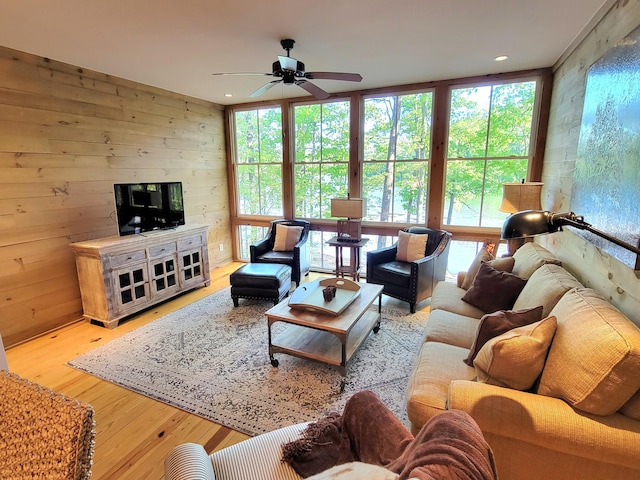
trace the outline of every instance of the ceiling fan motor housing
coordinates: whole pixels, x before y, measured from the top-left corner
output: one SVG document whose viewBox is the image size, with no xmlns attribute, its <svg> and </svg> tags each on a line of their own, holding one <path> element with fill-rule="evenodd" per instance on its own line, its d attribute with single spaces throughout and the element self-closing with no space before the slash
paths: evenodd
<svg viewBox="0 0 640 480">
<path fill-rule="evenodd" d="M 283 69 L 279 61 L 273 62 L 272 65 L 272 72 L 273 76 L 279 77 L 283 77 L 289 74 L 293 74 L 298 77 L 305 77 L 305 64 L 302 62 L 296 60 L 297 63 L 295 72 L 291 70 L 287 70 Z"/>
</svg>

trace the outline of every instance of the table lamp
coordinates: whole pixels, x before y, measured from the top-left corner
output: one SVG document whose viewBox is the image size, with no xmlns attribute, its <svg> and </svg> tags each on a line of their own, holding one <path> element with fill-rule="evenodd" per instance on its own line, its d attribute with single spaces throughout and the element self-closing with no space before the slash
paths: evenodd
<svg viewBox="0 0 640 480">
<path fill-rule="evenodd" d="M 350 242 L 348 241 L 358 242 L 361 238 L 361 219 L 364 213 L 365 201 L 363 198 L 335 198 L 331 200 L 331 217 L 344 217 L 337 221 L 337 228 L 338 240 Z"/>
<path fill-rule="evenodd" d="M 500 211 L 513 214 L 520 211 L 529 210 L 541 210 L 541 202 L 540 200 L 543 183 L 539 182 L 526 182 L 523 180 L 520 182 L 511 182 L 503 183 L 503 194 L 502 203 L 499 209 Z M 509 255 L 512 255 L 526 240 L 523 238 L 512 238 L 507 241 Z"/>
</svg>

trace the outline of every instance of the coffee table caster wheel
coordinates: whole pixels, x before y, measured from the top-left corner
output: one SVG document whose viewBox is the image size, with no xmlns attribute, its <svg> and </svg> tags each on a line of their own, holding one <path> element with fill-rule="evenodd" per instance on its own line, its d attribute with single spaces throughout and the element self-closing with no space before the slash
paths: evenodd
<svg viewBox="0 0 640 480">
<path fill-rule="evenodd" d="M 278 367 L 279 365 L 279 361 L 277 359 L 273 358 L 271 360 L 271 365 L 274 367 Z"/>
</svg>

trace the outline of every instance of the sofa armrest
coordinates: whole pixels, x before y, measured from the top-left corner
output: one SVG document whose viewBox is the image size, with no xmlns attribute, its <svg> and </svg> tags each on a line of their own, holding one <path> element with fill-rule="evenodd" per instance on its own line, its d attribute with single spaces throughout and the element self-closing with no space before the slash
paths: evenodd
<svg viewBox="0 0 640 480">
<path fill-rule="evenodd" d="M 165 459 L 165 480 L 215 480 L 215 476 L 211 460 L 209 456 L 202 445 L 193 443 L 184 443 L 173 448 Z"/>
<path fill-rule="evenodd" d="M 564 401 L 556 398 L 471 381 L 457 380 L 452 382 L 449 391 L 448 408 L 467 411 L 476 421 L 485 435 L 512 439 L 554 450 L 570 455 L 602 461 L 637 469 L 640 456 L 640 422 L 617 413 L 607 416 L 597 416 L 575 410 Z"/>
<path fill-rule="evenodd" d="M 457 287 L 462 288 L 462 284 L 463 284 L 466 277 L 467 273 L 466 271 L 460 271 L 457 273 L 456 282 Z"/>
</svg>

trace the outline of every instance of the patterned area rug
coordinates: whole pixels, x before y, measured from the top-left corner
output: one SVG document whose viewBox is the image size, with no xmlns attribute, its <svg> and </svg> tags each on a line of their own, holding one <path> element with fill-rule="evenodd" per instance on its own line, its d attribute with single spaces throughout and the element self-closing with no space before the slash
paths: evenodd
<svg viewBox="0 0 640 480">
<path fill-rule="evenodd" d="M 405 391 L 410 373 L 421 344 L 427 313 L 409 314 L 408 308 L 400 310 L 383 306 L 381 328 L 377 334 L 371 333 L 348 364 L 345 391 L 340 393 L 342 377 L 336 369 L 320 363 L 283 354 L 275 354 L 280 363 L 278 368 L 272 367 L 268 354 L 267 324 L 264 313 L 273 303 L 241 299 L 239 308 L 233 307 L 228 287 L 142 327 L 70 361 L 69 365 L 108 381 L 216 422 L 249 435 L 257 435 L 286 425 L 316 419 L 332 411 L 341 412 L 346 400 L 355 392 L 366 389 L 376 392 L 391 410 L 406 423 Z M 274 335 L 285 326 L 276 322 L 273 327 Z"/>
</svg>

